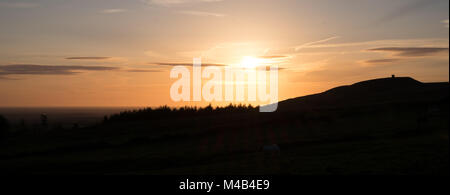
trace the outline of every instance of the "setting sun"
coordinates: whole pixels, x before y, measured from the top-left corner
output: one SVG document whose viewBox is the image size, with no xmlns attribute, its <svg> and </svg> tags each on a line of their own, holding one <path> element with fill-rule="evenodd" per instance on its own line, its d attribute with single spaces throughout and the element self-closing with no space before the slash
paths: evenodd
<svg viewBox="0 0 450 195">
<path fill-rule="evenodd" d="M 449 0 L 193 0 L 0 0 L 0 175 L 40 174 L 45 175 L 151 175 L 157 181 L 145 180 L 145 192 L 263 192 L 274 193 L 280 189 L 303 193 L 306 187 L 334 186 L 330 190 L 347 187 L 355 192 L 353 183 L 343 179 L 342 185 L 330 179 L 330 184 L 299 181 L 295 178 L 312 175 L 449 175 L 449 45 Z M 384 185 L 377 182 L 357 182 L 375 186 L 366 188 L 400 186 L 402 192 L 411 186 L 435 190 L 436 185 L 425 188 L 420 180 L 414 179 L 418 185 L 398 185 L 397 181 Z M 61 182 L 69 185 L 90 187 L 99 185 L 83 185 L 78 182 Z M 102 191 L 125 185 L 100 185 Z M 30 185 L 10 180 L 23 188 Z M 46 184 L 33 186 L 55 188 Z"/>
<path fill-rule="evenodd" d="M 264 60 L 259 58 L 257 58 L 250 56 L 244 56 L 240 63 L 240 67 L 246 68 L 249 69 L 255 68 L 262 65 L 264 62 Z"/>
</svg>

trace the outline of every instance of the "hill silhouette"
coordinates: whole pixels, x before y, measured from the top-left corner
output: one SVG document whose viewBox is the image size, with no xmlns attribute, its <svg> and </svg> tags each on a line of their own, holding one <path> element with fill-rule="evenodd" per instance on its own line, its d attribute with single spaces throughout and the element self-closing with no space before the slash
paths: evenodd
<svg viewBox="0 0 450 195">
<path fill-rule="evenodd" d="M 408 77 L 399 77 L 395 78 L 383 78 L 359 82 L 351 85 L 337 87 L 321 93 L 290 99 L 279 102 L 278 112 L 295 111 L 330 108 L 351 108 L 357 106 L 371 106 L 386 104 L 406 103 L 411 102 L 420 103 L 427 102 L 432 103 L 435 101 L 444 101 L 448 96 L 448 83 L 423 83 Z M 171 108 L 167 106 L 163 106 L 156 108 L 149 108 L 137 110 L 125 111 L 121 113 L 110 116 L 110 121 L 119 120 L 134 120 L 138 119 L 145 120 L 149 120 L 173 116 L 181 116 L 206 115 L 212 113 L 220 114 L 227 113 L 258 112 L 258 108 L 250 105 L 235 105 L 231 104 L 224 107 L 213 107 L 210 105 L 206 107 L 191 107 Z"/>
<path fill-rule="evenodd" d="M 258 107 L 239 105 L 231 105 L 224 107 L 195 107 L 171 108 L 166 106 L 127 111 L 105 117 L 104 121 L 91 127 L 43 132 L 38 134 L 31 132 L 12 133 L 3 143 L 0 153 L 1 171 L 7 173 L 53 173 L 150 174 L 408 174 L 439 174 L 448 175 L 449 153 L 448 137 L 449 121 L 448 83 L 422 83 L 411 78 L 405 77 L 376 79 L 334 88 L 322 93 L 280 101 L 278 110 L 273 113 L 258 113 Z M 264 146 L 274 144 L 282 150 L 278 155 L 272 155 L 260 150 Z"/>
<path fill-rule="evenodd" d="M 448 98 L 448 83 L 423 83 L 408 77 L 399 77 L 397 78 L 385 78 L 363 81 L 350 85 L 337 87 L 321 93 L 302 97 L 295 98 L 280 102 L 279 106 L 281 110 L 301 109 L 319 107 L 343 107 L 362 106 L 391 103 L 401 103 L 419 101 L 436 101 Z"/>
</svg>

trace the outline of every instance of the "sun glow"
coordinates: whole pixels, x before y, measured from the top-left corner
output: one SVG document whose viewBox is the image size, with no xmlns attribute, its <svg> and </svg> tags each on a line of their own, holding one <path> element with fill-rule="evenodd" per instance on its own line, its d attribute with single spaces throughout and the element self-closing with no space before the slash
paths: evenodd
<svg viewBox="0 0 450 195">
<path fill-rule="evenodd" d="M 263 64 L 264 62 L 264 60 L 259 58 L 257 58 L 250 56 L 246 56 L 241 60 L 240 65 L 241 67 L 250 69 L 255 68 Z"/>
</svg>

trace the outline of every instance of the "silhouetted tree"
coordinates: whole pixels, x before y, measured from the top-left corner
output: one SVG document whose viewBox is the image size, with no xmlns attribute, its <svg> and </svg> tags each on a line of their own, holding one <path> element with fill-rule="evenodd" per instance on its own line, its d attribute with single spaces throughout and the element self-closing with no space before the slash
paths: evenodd
<svg viewBox="0 0 450 195">
<path fill-rule="evenodd" d="M 41 123 L 42 127 L 46 128 L 48 125 L 48 118 L 46 114 L 44 112 L 43 115 L 42 113 L 40 117 L 41 119 Z"/>
<path fill-rule="evenodd" d="M 59 123 L 53 126 L 53 128 L 54 131 L 60 131 L 64 130 L 64 128 L 62 124 L 60 123 Z"/>
<path fill-rule="evenodd" d="M 7 119 L 1 115 L 0 116 L 0 141 L 4 139 L 5 138 L 8 131 L 10 127 L 9 123 Z"/>
<path fill-rule="evenodd" d="M 211 104 L 210 104 L 202 110 L 204 110 L 204 111 L 209 113 L 210 112 L 214 111 L 214 110 Z"/>
<path fill-rule="evenodd" d="M 172 117 L 190 117 L 203 115 L 216 114 L 228 114 L 248 112 L 258 112 L 259 107 L 254 107 L 251 105 L 245 105 L 241 104 L 237 105 L 230 104 L 225 107 L 213 107 L 211 104 L 205 107 L 188 106 L 177 108 L 172 108 L 166 105 L 155 108 L 149 108 L 127 111 L 121 112 L 118 114 L 114 114 L 108 117 L 104 117 L 103 123 L 120 121 L 141 120 L 155 120 L 163 118 Z"/>
<path fill-rule="evenodd" d="M 24 131 L 28 131 L 28 127 L 26 123 L 25 118 L 24 120 L 23 118 L 19 120 L 19 131 L 26 132 Z"/>
</svg>

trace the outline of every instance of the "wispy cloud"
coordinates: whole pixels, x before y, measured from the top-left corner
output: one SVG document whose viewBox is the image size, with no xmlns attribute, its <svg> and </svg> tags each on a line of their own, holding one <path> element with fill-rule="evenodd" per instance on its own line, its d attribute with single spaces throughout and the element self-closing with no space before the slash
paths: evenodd
<svg viewBox="0 0 450 195">
<path fill-rule="evenodd" d="M 274 55 L 270 56 L 260 56 L 257 58 L 268 59 L 278 59 L 287 58 L 290 56 L 280 55 Z"/>
<path fill-rule="evenodd" d="M 28 2 L 0 2 L 0 7 L 15 8 L 31 8 L 38 7 L 39 5 L 39 4 Z"/>
<path fill-rule="evenodd" d="M 71 60 L 106 60 L 112 58 L 110 57 L 96 57 L 93 56 L 89 57 L 68 57 L 64 59 Z"/>
<path fill-rule="evenodd" d="M 400 59 L 392 58 L 388 58 L 384 59 L 376 59 L 368 60 L 364 61 L 364 63 L 369 64 L 384 64 L 400 61 Z"/>
<path fill-rule="evenodd" d="M 288 70 L 288 68 L 278 67 L 268 66 L 264 66 L 263 69 L 265 71 L 271 71 L 271 69 L 275 69 L 279 71 L 283 71 Z M 256 70 L 261 70 L 257 68 Z"/>
<path fill-rule="evenodd" d="M 48 65 L 26 64 L 13 64 L 9 65 L 0 65 L 0 80 L 16 80 L 18 79 L 10 76 L 29 75 L 74 75 L 90 71 L 114 71 L 136 73 L 148 73 L 163 72 L 162 70 L 152 69 L 143 69 L 123 68 L 107 66 L 84 66 L 62 65 Z"/>
<path fill-rule="evenodd" d="M 329 48 L 327 49 L 334 48 L 359 47 L 382 47 L 386 46 L 405 47 L 419 46 L 440 47 L 448 47 L 448 39 L 395 39 L 391 40 L 379 40 L 367 41 L 355 42 L 333 43 L 325 43 L 321 42 L 321 44 L 317 43 L 312 45 L 305 46 L 304 48 L 312 49 Z"/>
<path fill-rule="evenodd" d="M 123 9 L 103 9 L 105 10 L 101 10 L 100 13 L 105 14 L 110 14 L 121 13 L 126 12 L 129 10 Z"/>
<path fill-rule="evenodd" d="M 139 73 L 143 73 L 158 72 L 164 72 L 160 70 L 143 69 L 142 69 L 129 69 L 124 71 L 128 72 Z"/>
<path fill-rule="evenodd" d="M 225 0 L 141 0 L 145 3 L 149 5 L 169 6 L 179 5 L 183 4 L 192 3 L 203 3 L 220 2 Z"/>
<path fill-rule="evenodd" d="M 193 64 L 191 63 L 163 63 L 157 62 L 159 63 L 150 63 L 150 65 L 167 66 L 193 66 Z M 225 64 L 221 64 L 205 63 L 200 64 L 203 66 L 228 66 Z"/>
<path fill-rule="evenodd" d="M 15 78 L 5 77 L 7 76 L 2 76 L 1 72 L 0 75 L 0 80 L 19 80 Z"/>
<path fill-rule="evenodd" d="M 447 29 L 448 27 L 449 29 L 449 19 L 446 20 L 441 21 L 441 23 L 443 23 Z"/>
<path fill-rule="evenodd" d="M 377 48 L 369 49 L 369 51 L 386 52 L 391 52 L 396 54 L 394 55 L 405 57 L 417 57 L 434 55 L 443 52 L 448 52 L 449 48 L 437 47 L 383 47 L 381 48 Z"/>
<path fill-rule="evenodd" d="M 197 16 L 201 16 L 206 17 L 204 16 L 215 17 L 225 17 L 225 15 L 224 14 L 208 12 L 196 11 L 180 11 L 179 13 L 187 15 Z"/>
<path fill-rule="evenodd" d="M 0 76 L 15 75 L 71 75 L 80 73 L 83 71 L 106 71 L 116 70 L 120 69 L 116 67 L 102 66 L 82 66 L 60 65 L 46 65 L 24 64 L 14 64 L 10 65 L 0 65 Z"/>
<path fill-rule="evenodd" d="M 379 24 L 396 20 L 397 19 L 404 17 L 424 9 L 433 4 L 438 3 L 443 1 L 429 0 L 417 0 L 415 1 L 404 1 L 407 3 L 402 6 L 395 9 L 390 13 L 385 15 L 379 19 L 376 23 Z"/>
<path fill-rule="evenodd" d="M 295 47 L 295 51 L 297 51 L 303 48 L 304 48 L 318 44 L 323 43 L 336 39 L 341 38 L 338 36 L 334 36 L 332 37 L 331 37 L 324 39 L 316 41 L 306 43 Z"/>
</svg>

